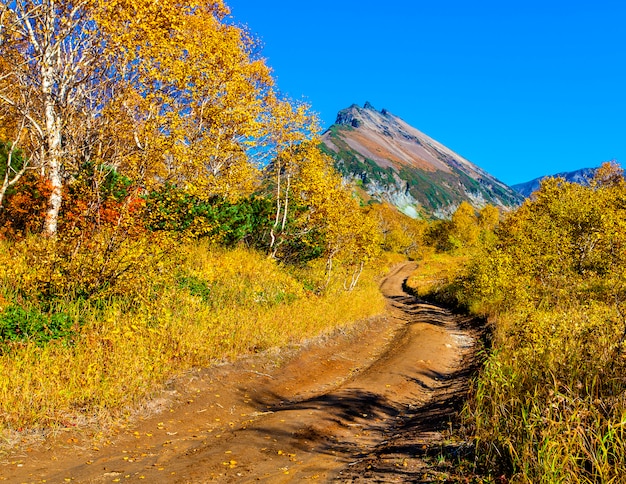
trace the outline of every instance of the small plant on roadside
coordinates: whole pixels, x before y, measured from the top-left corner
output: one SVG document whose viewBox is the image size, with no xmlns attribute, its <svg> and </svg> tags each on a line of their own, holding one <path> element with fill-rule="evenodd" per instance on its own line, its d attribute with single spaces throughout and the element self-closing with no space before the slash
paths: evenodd
<svg viewBox="0 0 626 484">
<path fill-rule="evenodd" d="M 0 313 L 0 340 L 1 344 L 0 351 L 5 352 L 10 351 L 10 348 L 16 344 L 21 344 L 32 342 L 38 345 L 42 345 L 53 340 L 69 341 L 77 332 L 78 326 L 69 314 L 61 312 L 54 312 L 46 314 L 35 308 L 26 309 L 20 305 L 11 304 Z"/>
</svg>

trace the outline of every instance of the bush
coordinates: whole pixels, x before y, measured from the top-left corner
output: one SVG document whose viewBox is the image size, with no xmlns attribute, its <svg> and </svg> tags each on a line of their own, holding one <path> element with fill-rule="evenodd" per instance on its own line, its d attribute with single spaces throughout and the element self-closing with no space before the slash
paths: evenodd
<svg viewBox="0 0 626 484">
<path fill-rule="evenodd" d="M 48 182 L 32 172 L 27 172 L 21 179 L 17 186 L 8 190 L 4 201 L 4 205 L 0 210 L 0 233 L 5 238 L 14 239 L 41 232 L 47 207 L 47 203 L 51 190 Z"/>
<path fill-rule="evenodd" d="M 490 465 L 508 471 L 517 482 L 579 482 L 583 483 L 622 482 L 626 461 L 626 323 L 624 307 L 626 302 L 626 184 L 615 166 L 603 166 L 590 188 L 555 179 L 546 180 L 534 197 L 508 216 L 498 229 L 496 240 L 484 246 L 469 265 L 461 296 L 466 305 L 490 317 L 494 324 L 494 352 L 488 358 L 466 411 L 469 424 L 473 426 L 482 458 Z"/>
<path fill-rule="evenodd" d="M 0 314 L 0 352 L 8 351 L 13 343 L 33 342 L 39 346 L 54 340 L 70 340 L 75 334 L 78 326 L 70 315 L 63 313 L 56 313 L 46 314 L 35 308 L 27 309 L 18 305 L 12 304 L 3 310 Z"/>
<path fill-rule="evenodd" d="M 204 238 L 221 245 L 232 246 L 245 239 L 250 241 L 256 246 L 268 232 L 273 207 L 270 199 L 253 197 L 232 203 L 215 196 L 205 201 L 171 185 L 167 185 L 161 190 L 152 192 L 146 197 L 145 216 L 145 224 L 149 230 L 174 232 L 192 238 Z"/>
<path fill-rule="evenodd" d="M 93 234 L 79 234 L 56 239 L 45 239 L 35 236 L 10 243 L 5 243 L 3 248 L 11 261 L 0 266 L 0 277 L 7 286 L 13 288 L 22 298 L 49 305 L 55 301 L 96 299 L 105 300 L 111 297 L 130 297 L 159 281 L 170 269 L 166 264 L 176 264 L 173 254 L 176 246 L 174 241 L 161 234 L 148 234 L 134 237 L 123 225 L 108 229 L 103 229 Z"/>
</svg>

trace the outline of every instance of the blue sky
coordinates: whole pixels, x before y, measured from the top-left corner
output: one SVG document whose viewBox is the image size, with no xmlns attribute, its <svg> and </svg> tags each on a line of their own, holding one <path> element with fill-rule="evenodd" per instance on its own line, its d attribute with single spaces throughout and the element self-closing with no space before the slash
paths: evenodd
<svg viewBox="0 0 626 484">
<path fill-rule="evenodd" d="M 334 122 L 337 111 L 354 103 L 370 102 L 378 109 L 385 108 L 510 185 L 548 174 L 594 166 L 613 158 L 626 167 L 626 2 L 615 0 L 564 1 L 512 0 L 386 0 L 309 0 L 226 0 L 235 21 L 247 26 L 263 43 L 262 55 L 273 69 L 280 90 L 292 98 L 309 102 L 327 127 Z"/>
</svg>

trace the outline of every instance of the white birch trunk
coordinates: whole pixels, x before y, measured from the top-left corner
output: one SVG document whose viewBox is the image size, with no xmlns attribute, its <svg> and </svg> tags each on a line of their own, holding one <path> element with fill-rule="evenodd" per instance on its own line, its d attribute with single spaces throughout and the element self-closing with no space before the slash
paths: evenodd
<svg viewBox="0 0 626 484">
<path fill-rule="evenodd" d="M 280 173 L 281 169 L 280 164 L 277 169 L 276 186 L 276 210 L 275 219 L 272 227 L 270 233 L 271 240 L 269 249 L 270 257 L 275 258 L 277 250 L 276 243 L 276 239 L 277 239 L 275 231 L 279 224 L 282 205 L 281 202 L 281 175 Z"/>
<path fill-rule="evenodd" d="M 58 227 L 58 219 L 63 197 L 62 188 L 62 125 L 60 114 L 56 112 L 53 92 L 55 51 L 58 47 L 50 45 L 44 54 L 41 67 L 42 85 L 42 91 L 44 99 L 45 133 L 46 164 L 48 168 L 48 177 L 50 181 L 52 190 L 49 199 L 44 225 L 44 234 L 49 237 L 55 237 Z"/>
</svg>

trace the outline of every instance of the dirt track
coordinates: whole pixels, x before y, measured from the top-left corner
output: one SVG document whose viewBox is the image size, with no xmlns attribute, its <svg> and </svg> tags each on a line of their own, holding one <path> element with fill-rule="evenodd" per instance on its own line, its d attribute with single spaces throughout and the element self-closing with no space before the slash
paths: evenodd
<svg viewBox="0 0 626 484">
<path fill-rule="evenodd" d="M 318 341 L 288 353 L 268 353 L 205 370 L 194 372 L 174 383 L 159 412 L 141 419 L 94 444 L 93 438 L 74 433 L 49 442 L 47 449 L 25 451 L 4 457 L 0 470 L 0 480 L 15 482 L 117 482 L 184 483 L 261 481 L 275 483 L 312 479 L 347 482 L 429 482 L 438 474 L 431 461 L 447 446 L 443 436 L 465 392 L 468 377 L 467 362 L 473 351 L 476 334 L 458 317 L 444 309 L 420 302 L 405 292 L 402 284 L 416 267 L 409 262 L 394 269 L 380 286 L 389 302 L 388 315 L 322 341 Z"/>
</svg>

